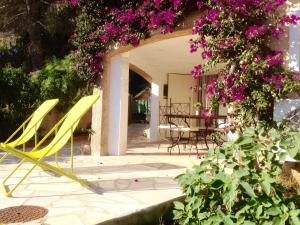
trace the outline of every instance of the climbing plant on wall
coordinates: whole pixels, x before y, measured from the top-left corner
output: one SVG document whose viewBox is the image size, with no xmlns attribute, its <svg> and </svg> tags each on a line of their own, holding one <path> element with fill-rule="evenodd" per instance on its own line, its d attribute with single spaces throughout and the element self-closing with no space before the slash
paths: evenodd
<svg viewBox="0 0 300 225">
<path fill-rule="evenodd" d="M 210 0 L 206 1 L 186 0 L 148 0 L 144 1 L 118 0 L 113 1 L 95 0 L 70 0 L 70 4 L 79 11 L 76 32 L 71 37 L 76 48 L 75 53 L 77 60 L 76 70 L 89 82 L 95 82 L 103 76 L 103 62 L 105 55 L 115 47 L 129 45 L 138 46 L 141 40 L 150 37 L 152 32 L 157 30 L 163 33 L 169 33 L 174 31 L 180 22 L 192 12 L 199 11 L 199 16 L 195 23 L 192 31 L 195 36 L 189 43 L 191 53 L 201 54 L 205 64 L 197 65 L 190 70 L 195 80 L 211 68 L 218 64 L 223 64 L 224 68 L 219 75 L 220 79 L 216 80 L 208 89 L 213 109 L 221 104 L 235 103 L 236 112 L 243 117 L 248 116 L 260 120 L 271 120 L 273 101 L 282 97 L 292 90 L 299 88 L 299 75 L 284 71 L 284 52 L 271 48 L 271 43 L 281 38 L 289 24 L 297 24 L 299 17 L 292 15 L 286 15 L 285 8 L 286 0 Z"/>
</svg>

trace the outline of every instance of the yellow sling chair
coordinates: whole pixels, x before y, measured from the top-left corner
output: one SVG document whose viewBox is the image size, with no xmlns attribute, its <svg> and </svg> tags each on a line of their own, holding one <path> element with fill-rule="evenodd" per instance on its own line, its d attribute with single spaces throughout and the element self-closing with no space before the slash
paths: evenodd
<svg viewBox="0 0 300 225">
<path fill-rule="evenodd" d="M 65 176 L 83 185 L 87 185 L 88 184 L 86 180 L 81 179 L 74 175 L 73 170 L 73 133 L 78 124 L 80 120 L 98 99 L 100 95 L 92 95 L 81 98 L 69 111 L 48 133 L 32 150 L 31 152 L 26 152 L 18 150 L 11 146 L 1 143 L 0 145 L 0 149 L 21 159 L 20 163 L 17 166 L 9 175 L 5 177 L 2 183 L 3 192 L 6 196 L 10 197 L 15 190 L 26 178 L 34 169 L 34 168 L 38 166 L 47 171 L 50 171 L 56 174 L 60 175 Z M 71 170 L 70 172 L 63 169 L 58 166 L 51 165 L 45 162 L 44 163 L 44 159 L 53 155 L 57 155 L 58 152 L 62 149 L 69 139 L 71 139 Z M 32 163 L 33 165 L 29 170 L 17 184 L 13 188 L 9 189 L 8 185 L 6 185 L 7 180 L 19 169 L 22 164 L 27 161 Z M 52 141 L 46 146 L 40 149 L 39 148 L 48 137 L 55 132 L 56 134 Z"/>
<path fill-rule="evenodd" d="M 23 146 L 23 150 L 24 152 L 26 148 L 26 144 L 34 135 L 35 145 L 37 144 L 37 131 L 39 128 L 44 118 L 54 107 L 59 101 L 58 99 L 50 99 L 52 100 L 47 100 L 39 106 L 31 116 L 8 138 L 3 144 L 7 146 L 14 147 L 14 148 L 21 145 Z M 10 153 L 6 153 L 0 158 L 0 162 L 2 162 L 9 154 Z M 16 138 L 15 136 L 22 130 L 23 130 L 21 135 Z M 11 140 L 16 139 L 13 141 Z"/>
</svg>

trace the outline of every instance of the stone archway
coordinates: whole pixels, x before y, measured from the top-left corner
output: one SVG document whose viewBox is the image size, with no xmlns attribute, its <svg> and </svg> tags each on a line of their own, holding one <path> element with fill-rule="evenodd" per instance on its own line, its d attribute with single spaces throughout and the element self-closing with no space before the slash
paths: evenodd
<svg viewBox="0 0 300 225">
<path fill-rule="evenodd" d="M 129 69 L 133 71 L 138 74 L 151 84 L 152 80 L 152 77 L 142 69 L 135 65 L 131 63 L 129 65 Z"/>
</svg>

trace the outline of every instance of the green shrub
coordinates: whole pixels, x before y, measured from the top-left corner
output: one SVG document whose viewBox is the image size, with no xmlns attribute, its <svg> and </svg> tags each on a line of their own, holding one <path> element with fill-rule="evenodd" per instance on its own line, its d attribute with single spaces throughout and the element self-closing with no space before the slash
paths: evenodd
<svg viewBox="0 0 300 225">
<path fill-rule="evenodd" d="M 9 65 L 4 67 L 0 68 L 0 128 L 0 139 L 4 139 L 17 127 L 23 122 L 24 118 L 30 115 L 37 102 L 37 89 L 35 85 L 31 82 L 29 78 L 24 71 L 20 68 L 15 68 Z"/>
<path fill-rule="evenodd" d="M 56 98 L 60 99 L 59 105 L 55 108 L 65 113 L 77 100 L 84 93 L 83 88 L 86 85 L 76 73 L 73 69 L 73 60 L 71 56 L 69 56 L 62 60 L 54 59 L 43 67 L 40 71 L 35 72 L 32 77 L 29 77 L 22 68 L 15 68 L 10 65 L 0 68 L 0 140 L 4 140 L 10 134 L 31 114 L 34 109 L 44 101 L 48 99 Z"/>
<path fill-rule="evenodd" d="M 245 133 L 236 141 L 227 143 L 215 150 L 210 150 L 208 154 L 202 162 L 192 170 L 178 177 L 178 180 L 186 196 L 185 203 L 175 202 L 174 219 L 179 221 L 180 224 L 192 225 L 199 224 L 207 225 L 230 224 L 240 224 L 255 225 L 259 224 L 268 225 L 283 224 L 299 225 L 299 195 L 290 192 L 277 182 L 277 176 L 282 172 L 282 166 L 279 162 L 279 159 L 283 159 L 287 153 L 294 158 L 300 147 L 300 134 L 281 125 L 275 129 L 266 129 L 262 127 L 246 129 Z M 286 150 L 286 154 L 281 150 Z"/>
<path fill-rule="evenodd" d="M 58 110 L 63 112 L 67 111 L 70 106 L 74 104 L 74 103 L 81 94 L 80 91 L 85 85 L 85 84 L 73 69 L 73 60 L 71 56 L 68 56 L 62 60 L 54 59 L 45 65 L 40 71 L 36 72 L 32 78 L 34 84 L 39 87 L 39 101 L 42 102 L 47 99 L 57 98 L 60 99 L 59 105 L 57 106 Z"/>
</svg>

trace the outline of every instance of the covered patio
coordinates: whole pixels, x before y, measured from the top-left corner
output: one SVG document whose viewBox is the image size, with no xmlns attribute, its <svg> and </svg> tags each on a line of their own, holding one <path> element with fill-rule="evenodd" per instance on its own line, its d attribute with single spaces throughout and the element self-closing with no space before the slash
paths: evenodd
<svg viewBox="0 0 300 225">
<path fill-rule="evenodd" d="M 159 126 L 161 122 L 159 117 L 163 116 L 160 110 L 160 106 L 166 106 L 171 103 L 188 103 L 188 110 L 189 114 L 195 114 L 194 103 L 201 102 L 203 109 L 209 105 L 206 95 L 206 89 L 209 83 L 215 79 L 215 74 L 222 68 L 222 64 L 213 68 L 205 75 L 203 80 L 193 79 L 191 72 L 192 68 L 203 61 L 201 58 L 201 52 L 196 54 L 191 54 L 189 50 L 189 40 L 194 37 L 189 31 L 184 30 L 175 32 L 171 35 L 155 35 L 137 48 L 116 48 L 112 53 L 107 56 L 105 74 L 101 89 L 94 91 L 102 93 L 102 101 L 95 105 L 93 109 L 93 114 L 92 129 L 97 132 L 91 138 L 92 155 L 122 155 L 126 154 L 127 148 L 128 124 L 128 101 L 129 79 L 129 70 L 133 71 L 145 79 L 151 84 L 150 109 L 150 116 L 148 138 L 150 143 L 156 143 L 160 141 Z M 226 117 L 227 109 L 221 106 L 217 113 Z M 192 91 L 193 87 L 198 87 L 201 91 Z"/>
</svg>

